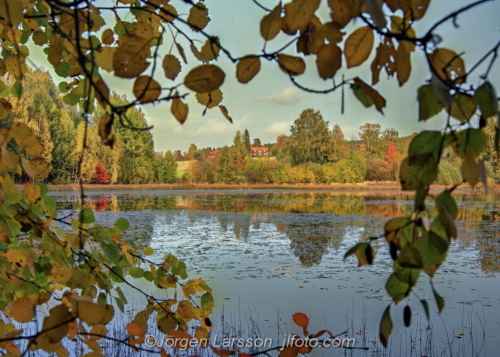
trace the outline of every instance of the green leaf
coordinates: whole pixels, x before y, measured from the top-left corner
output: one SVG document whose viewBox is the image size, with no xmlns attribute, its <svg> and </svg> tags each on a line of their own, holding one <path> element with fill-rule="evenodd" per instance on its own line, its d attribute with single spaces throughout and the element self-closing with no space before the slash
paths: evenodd
<svg viewBox="0 0 500 357">
<path fill-rule="evenodd" d="M 120 251 L 117 246 L 113 243 L 109 244 L 102 243 L 101 246 L 103 248 L 104 254 L 108 259 L 114 262 L 117 262 L 120 256 Z"/>
<path fill-rule="evenodd" d="M 402 267 L 413 268 L 421 269 L 423 264 L 422 259 L 419 252 L 416 248 L 409 244 L 402 249 L 400 254 L 397 260 Z"/>
<path fill-rule="evenodd" d="M 412 242 L 413 240 L 414 224 L 412 219 L 408 217 L 395 217 L 390 220 L 386 223 L 384 227 L 385 235 L 387 242 L 393 242 L 399 250 L 403 248 L 408 244 Z"/>
<path fill-rule="evenodd" d="M 358 267 L 368 264 L 372 264 L 375 255 L 373 250 L 369 243 L 358 243 L 347 252 L 344 256 L 344 260 L 351 255 L 356 255 L 356 256 L 358 260 Z"/>
<path fill-rule="evenodd" d="M 24 89 L 21 82 L 18 81 L 11 87 L 10 92 L 13 97 L 17 98 L 21 98 L 24 93 Z"/>
<path fill-rule="evenodd" d="M 497 97 L 496 92 L 493 86 L 487 81 L 480 86 L 476 91 L 473 97 L 474 101 L 479 107 L 484 118 L 488 118 L 493 116 L 497 114 L 498 101 Z"/>
<path fill-rule="evenodd" d="M 411 287 L 410 285 L 404 282 L 397 278 L 397 277 L 393 272 L 389 278 L 385 286 L 388 293 L 392 298 L 395 303 L 397 303 L 403 299 L 409 294 Z"/>
<path fill-rule="evenodd" d="M 442 237 L 438 235 L 432 231 L 430 231 L 416 242 L 415 246 L 419 250 L 423 265 L 423 269 L 428 275 L 432 277 L 439 266 L 444 260 L 446 256 L 449 244 L 449 239 Z"/>
<path fill-rule="evenodd" d="M 140 278 L 144 277 L 144 273 L 145 273 L 143 269 L 135 267 L 131 268 L 130 268 L 128 272 L 130 273 L 128 274 L 134 278 Z"/>
<path fill-rule="evenodd" d="M 95 222 L 95 218 L 92 210 L 88 208 L 85 208 L 79 212 L 78 217 L 78 221 L 85 224 L 89 224 Z"/>
<path fill-rule="evenodd" d="M 114 299 L 116 303 L 116 304 L 121 312 L 124 313 L 125 309 L 124 308 L 124 304 L 119 298 L 115 297 Z"/>
<path fill-rule="evenodd" d="M 399 176 L 403 191 L 404 190 L 412 190 L 425 189 L 437 178 L 438 172 L 437 158 L 432 154 L 423 154 L 419 155 L 415 155 L 410 158 L 405 158 L 401 163 Z"/>
<path fill-rule="evenodd" d="M 446 207 L 450 213 L 453 217 L 454 218 L 456 218 L 458 214 L 458 207 L 450 191 L 448 190 L 444 190 L 443 192 L 436 196 L 435 203 L 438 210 L 439 211 L 442 207 Z"/>
<path fill-rule="evenodd" d="M 152 282 L 155 278 L 152 272 L 148 271 L 145 271 L 144 273 L 144 277 L 147 281 Z"/>
<path fill-rule="evenodd" d="M 443 108 L 443 106 L 438 97 L 437 97 L 432 85 L 428 84 L 420 87 L 418 91 L 417 99 L 419 103 L 419 121 L 424 121 L 432 117 L 440 112 Z"/>
<path fill-rule="evenodd" d="M 393 265 L 393 271 L 396 278 L 402 282 L 407 284 L 411 287 L 415 286 L 419 278 L 420 274 L 420 269 L 402 267 L 397 260 L 396 260 Z"/>
<path fill-rule="evenodd" d="M 107 300 L 107 297 L 105 293 L 101 292 L 98 296 L 97 301 L 98 304 L 106 304 Z"/>
<path fill-rule="evenodd" d="M 446 108 L 450 115 L 463 123 L 470 119 L 476 111 L 476 104 L 471 96 L 466 95 L 464 94 L 458 93 L 454 95 L 454 102 L 451 106 Z"/>
<path fill-rule="evenodd" d="M 374 104 L 373 100 L 368 96 L 366 94 L 360 87 L 354 84 L 352 84 L 351 87 L 352 90 L 357 99 L 367 108 Z"/>
<path fill-rule="evenodd" d="M 55 66 L 55 71 L 57 75 L 64 78 L 69 76 L 70 69 L 70 65 L 68 63 L 64 62 L 61 62 Z"/>
<path fill-rule="evenodd" d="M 61 93 L 63 93 L 63 94 L 68 92 L 68 87 L 67 89 L 68 83 L 64 81 L 58 84 L 58 88 Z"/>
<path fill-rule="evenodd" d="M 415 136 L 412 140 L 409 146 L 408 150 L 408 154 L 410 157 L 414 155 L 423 154 L 434 154 L 437 158 L 440 153 L 446 147 L 441 147 L 444 143 L 444 139 L 442 133 L 438 131 L 423 131 Z"/>
<path fill-rule="evenodd" d="M 417 212 L 421 212 L 425 210 L 425 200 L 427 196 L 429 189 L 428 187 L 422 189 L 418 189 L 415 194 L 415 211 Z"/>
<path fill-rule="evenodd" d="M 114 225 L 114 226 L 117 230 L 117 233 L 121 233 L 129 229 L 129 221 L 124 218 L 121 218 L 117 219 Z"/>
<path fill-rule="evenodd" d="M 214 302 L 212 294 L 208 292 L 207 292 L 203 294 L 201 298 L 201 306 L 202 310 L 207 311 L 209 311 L 213 309 L 215 305 Z"/>
<path fill-rule="evenodd" d="M 72 106 L 77 104 L 80 100 L 80 97 L 72 91 L 71 92 L 66 94 L 63 98 L 63 102 L 68 105 Z"/>
<path fill-rule="evenodd" d="M 441 313 L 444 308 L 445 304 L 445 302 L 443 298 L 437 293 L 433 285 L 432 286 L 433 294 L 436 301 L 437 307 L 438 307 L 438 311 Z"/>
<path fill-rule="evenodd" d="M 482 130 L 475 128 L 469 128 L 456 133 L 456 140 L 451 144 L 456 154 L 463 159 L 467 157 L 477 158 L 484 150 L 487 144 L 487 136 Z"/>
<path fill-rule="evenodd" d="M 387 346 L 388 339 L 391 334 L 393 326 L 393 324 L 390 315 L 390 304 L 385 310 L 380 323 L 379 332 L 380 340 L 384 347 L 388 347 Z"/>
<path fill-rule="evenodd" d="M 121 301 L 125 304 L 129 303 L 127 301 L 127 300 L 120 287 L 115 287 L 115 291 L 116 291 Z"/>
</svg>

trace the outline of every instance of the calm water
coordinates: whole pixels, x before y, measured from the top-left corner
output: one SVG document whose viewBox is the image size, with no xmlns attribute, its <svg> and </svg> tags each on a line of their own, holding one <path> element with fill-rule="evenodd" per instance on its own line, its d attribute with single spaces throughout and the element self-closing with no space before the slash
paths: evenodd
<svg viewBox="0 0 500 357">
<path fill-rule="evenodd" d="M 127 234 L 141 244 L 153 246 L 158 262 L 168 251 L 186 262 L 191 277 L 203 276 L 214 290 L 216 309 L 214 321 L 221 336 L 237 335 L 269 337 L 280 343 L 284 335 L 300 332 L 290 318 L 296 312 L 304 312 L 311 318 L 310 331 L 328 329 L 335 334 L 347 330 L 345 337 L 355 337 L 357 346 L 368 346 L 368 351 L 333 351 L 333 355 L 345 354 L 356 356 L 388 355 L 441 356 L 497 356 L 500 349 L 500 196 L 459 193 L 455 196 L 460 209 L 457 223 L 459 238 L 452 243 L 447 262 L 441 266 L 434 280 L 434 286 L 447 302 L 443 314 L 437 314 L 428 276 L 422 275 L 413 296 L 392 309 L 392 317 L 395 324 L 390 348 L 385 350 L 378 343 L 378 325 L 383 311 L 390 301 L 385 292 L 384 286 L 392 267 L 384 240 L 376 243 L 377 255 L 374 266 L 358 268 L 354 257 L 342 262 L 344 253 L 357 242 L 382 233 L 383 224 L 391 217 L 411 213 L 412 197 L 396 192 L 262 191 L 122 191 L 88 193 L 87 202 L 98 211 L 96 218 L 102 224 L 110 224 L 122 216 L 130 221 L 132 228 Z M 78 197 L 73 193 L 55 193 L 60 209 L 66 211 Z M 404 329 L 402 319 L 402 311 L 405 304 L 410 304 L 413 313 L 411 329 Z M 431 309 L 431 320 L 429 325 L 419 299 L 428 299 Z M 331 349 L 315 350 L 312 355 L 332 355 Z"/>
</svg>

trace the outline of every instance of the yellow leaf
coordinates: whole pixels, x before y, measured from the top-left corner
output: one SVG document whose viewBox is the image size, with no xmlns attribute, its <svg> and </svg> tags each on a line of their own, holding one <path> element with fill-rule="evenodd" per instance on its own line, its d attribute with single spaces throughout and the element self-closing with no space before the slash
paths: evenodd
<svg viewBox="0 0 500 357">
<path fill-rule="evenodd" d="M 91 338 L 95 340 L 99 340 L 103 337 L 100 336 L 106 336 L 108 332 L 107 328 L 103 325 L 101 324 L 97 324 L 99 325 L 95 325 L 91 328 L 90 333 L 98 335 L 101 335 L 99 336 L 90 336 Z"/>
<path fill-rule="evenodd" d="M 183 60 L 184 63 L 187 64 L 187 61 L 183 47 L 179 44 L 180 43 L 175 42 L 176 47 L 179 53 L 179 54 Z"/>
<path fill-rule="evenodd" d="M 2 58 L 0 58 L 0 76 L 4 76 L 6 72 L 5 63 L 4 59 Z"/>
<path fill-rule="evenodd" d="M 60 36 L 56 34 L 49 39 L 49 49 L 48 60 L 54 67 L 61 62 L 63 48 Z"/>
<path fill-rule="evenodd" d="M 305 63 L 303 59 L 299 57 L 295 57 L 279 53 L 277 59 L 279 64 L 282 71 L 293 76 L 299 75 L 305 72 Z"/>
<path fill-rule="evenodd" d="M 103 324 L 104 318 L 105 318 L 106 310 L 104 306 L 96 304 L 90 301 L 82 300 L 77 300 L 77 307 L 76 312 L 81 321 L 85 322 L 87 325 L 91 326 L 99 324 Z"/>
<path fill-rule="evenodd" d="M 51 296 L 51 295 L 49 292 L 43 291 L 37 294 L 32 294 L 28 296 L 28 297 L 34 305 L 41 305 L 48 302 L 50 300 Z"/>
<path fill-rule="evenodd" d="M 223 97 L 222 92 L 218 89 L 214 91 L 209 93 L 196 93 L 196 97 L 199 103 L 206 107 L 210 109 L 211 108 L 216 106 L 222 101 Z"/>
<path fill-rule="evenodd" d="M 174 116 L 179 123 L 183 124 L 187 118 L 188 112 L 188 105 L 183 102 L 182 101 L 178 94 L 178 92 L 176 92 L 173 99 L 172 100 L 171 111 Z"/>
<path fill-rule="evenodd" d="M 106 23 L 100 14 L 100 10 L 96 7 L 94 5 L 90 5 L 89 8 L 90 19 L 91 26 L 89 30 L 93 32 L 97 31 Z"/>
<path fill-rule="evenodd" d="M 150 247 L 148 246 L 144 248 L 144 252 L 146 256 L 149 256 L 153 254 L 154 252 L 154 250 Z"/>
<path fill-rule="evenodd" d="M 30 258 L 30 253 L 28 249 L 10 249 L 6 252 L 5 256 L 8 261 L 12 264 L 19 268 L 21 268 L 25 266 L 28 262 L 29 256 Z"/>
<path fill-rule="evenodd" d="M 225 117 L 230 123 L 233 123 L 233 120 L 229 115 L 228 111 L 226 107 L 222 105 L 219 105 L 219 108 L 222 113 Z"/>
<path fill-rule="evenodd" d="M 29 181 L 25 184 L 23 195 L 25 199 L 28 203 L 35 203 L 40 197 L 40 187 L 36 185 L 33 182 Z"/>
<path fill-rule="evenodd" d="M 429 57 L 430 63 L 440 78 L 445 81 L 450 81 L 457 84 L 463 83 L 466 72 L 465 65 L 463 59 L 457 55 L 454 51 L 449 50 L 445 48 L 437 48 L 433 53 L 428 55 Z"/>
<path fill-rule="evenodd" d="M 108 87 L 102 78 L 98 78 L 94 83 L 96 88 L 95 92 L 95 96 L 98 102 L 104 110 L 105 109 L 106 109 L 108 105 L 109 98 L 110 92 Z"/>
<path fill-rule="evenodd" d="M 9 134 L 14 138 L 17 144 L 26 151 L 27 154 L 33 156 L 37 156 L 41 154 L 44 150 L 44 148 L 39 140 L 34 133 L 33 130 L 23 123 L 17 122 L 11 125 Z"/>
<path fill-rule="evenodd" d="M 98 50 L 94 52 L 95 60 L 97 64 L 100 67 L 104 70 L 108 72 L 114 71 L 113 70 L 113 59 L 116 48 L 114 47 L 101 46 Z"/>
<path fill-rule="evenodd" d="M 177 323 L 175 319 L 170 315 L 166 315 L 166 316 L 160 318 L 157 322 L 157 326 L 159 330 L 165 334 L 177 327 Z"/>
<path fill-rule="evenodd" d="M 479 181 L 480 169 L 478 164 L 475 159 L 469 156 L 467 156 L 463 161 L 462 165 L 461 166 L 461 173 L 464 180 L 470 184 L 471 188 L 474 188 Z"/>
<path fill-rule="evenodd" d="M 51 271 L 51 276 L 55 282 L 62 284 L 66 283 L 71 277 L 73 273 L 73 269 L 68 266 L 64 264 L 56 264 L 58 265 L 54 265 Z"/>
<path fill-rule="evenodd" d="M 219 56 L 220 50 L 220 45 L 218 37 L 214 37 L 206 40 L 205 44 L 201 47 L 201 52 L 197 50 L 197 48 L 191 43 L 191 48 L 193 53 L 198 60 L 202 62 L 207 62 L 211 61 L 215 59 Z"/>
<path fill-rule="evenodd" d="M 114 308 L 113 306 L 109 304 L 105 304 L 104 307 L 105 312 L 104 317 L 101 323 L 101 324 L 105 325 L 111 321 L 113 319 L 114 315 Z"/>
<path fill-rule="evenodd" d="M 281 3 L 275 7 L 271 12 L 263 17 L 260 23 L 260 33 L 264 40 L 270 40 L 274 38 L 278 34 L 281 29 L 282 20 L 281 17 L 281 12 L 282 8 Z"/>
<path fill-rule="evenodd" d="M 31 300 L 27 297 L 22 297 L 15 300 L 10 307 L 8 315 L 15 320 L 20 323 L 25 323 L 31 321 L 35 317 L 35 313 L 34 306 Z"/>
<path fill-rule="evenodd" d="M 33 174 L 31 177 L 36 180 L 41 180 L 46 179 L 50 171 L 51 167 L 50 163 L 40 158 L 36 158 L 38 159 L 33 159 L 28 161 L 30 169 Z"/>
<path fill-rule="evenodd" d="M 16 54 L 9 56 L 6 61 L 6 69 L 15 77 L 20 78 L 18 77 L 23 77 L 27 70 L 26 62 L 26 58 L 20 55 Z"/>
<path fill-rule="evenodd" d="M 364 0 L 328 0 L 328 4 L 331 10 L 332 11 L 330 15 L 332 20 L 338 24 L 339 24 L 341 28 L 345 27 L 349 23 L 352 18 L 356 17 L 359 13 Z"/>
<path fill-rule="evenodd" d="M 317 54 L 317 59 L 316 61 L 318 72 L 321 78 L 326 79 L 333 78 L 338 69 L 340 69 L 342 64 L 342 51 L 337 45 L 330 43 L 331 44 L 326 44 L 320 47 Z"/>
<path fill-rule="evenodd" d="M 345 43 L 344 52 L 345 57 L 347 62 L 347 67 L 349 68 L 361 65 L 369 56 L 373 47 L 374 37 L 373 30 L 369 26 L 365 26 L 358 29 L 351 34 L 347 39 Z"/>
<path fill-rule="evenodd" d="M 410 8 L 405 16 L 415 21 L 419 20 L 424 16 L 430 2 L 430 0 L 411 0 L 410 3 Z"/>
<path fill-rule="evenodd" d="M 10 102 L 3 98 L 0 98 L 0 120 L 2 120 L 6 118 L 12 110 L 12 106 Z"/>
<path fill-rule="evenodd" d="M 167 22 L 173 22 L 178 15 L 178 14 L 175 8 L 170 4 L 166 4 L 162 6 L 160 10 L 160 13 L 163 19 Z"/>
<path fill-rule="evenodd" d="M 294 35 L 298 30 L 302 33 L 304 33 L 308 27 L 311 19 L 319 5 L 320 0 L 293 0 L 292 2 L 288 3 L 284 6 L 284 10 L 285 14 L 283 18 L 283 31 L 290 35 Z"/>
<path fill-rule="evenodd" d="M 408 80 L 411 70 L 410 51 L 408 47 L 400 43 L 400 44 L 396 53 L 396 60 L 397 76 L 400 87 Z"/>
<path fill-rule="evenodd" d="M 236 68 L 236 75 L 239 82 L 244 83 L 248 83 L 259 71 L 261 66 L 261 62 L 259 57 L 255 56 L 247 56 L 238 61 Z"/>
<path fill-rule="evenodd" d="M 134 83 L 133 92 L 137 99 L 142 103 L 146 103 L 155 101 L 160 96 L 161 92 L 161 87 L 159 83 L 151 77 L 147 76 L 138 76 Z"/>
<path fill-rule="evenodd" d="M 148 50 L 150 46 L 150 39 L 135 36 L 124 35 L 120 37 L 119 44 L 113 56 L 113 68 L 116 76 L 123 78 L 134 78 L 141 74 L 150 64 L 146 61 Z"/>
<path fill-rule="evenodd" d="M 174 80 L 180 72 L 181 70 L 181 65 L 179 60 L 174 55 L 168 54 L 164 57 L 162 64 L 163 70 L 164 68 L 165 76 L 169 79 Z"/>
<path fill-rule="evenodd" d="M 189 17 L 188 15 L 187 21 L 191 26 L 194 31 L 198 31 L 204 29 L 210 20 L 208 16 L 208 10 L 204 3 L 198 2 L 191 7 L 189 13 Z"/>
<path fill-rule="evenodd" d="M 0 3 L 0 12 L 1 16 L 4 20 L 6 25 L 13 27 L 17 27 L 24 19 L 22 2 L 18 0 L 2 0 Z"/>
<path fill-rule="evenodd" d="M 19 156 L 11 151 L 7 149 L 1 148 L 2 156 L 2 163 L 10 170 L 16 168 L 19 162 Z"/>
<path fill-rule="evenodd" d="M 55 343 L 60 341 L 69 331 L 69 327 L 68 323 L 72 320 L 72 318 L 66 306 L 64 305 L 58 305 L 50 309 L 49 316 L 45 318 L 43 324 L 42 331 L 46 331 L 34 341 L 39 343 L 39 338 L 47 337 L 49 343 Z"/>
<path fill-rule="evenodd" d="M 106 29 L 102 34 L 102 35 L 101 39 L 103 44 L 107 45 L 111 45 L 114 41 L 114 33 L 112 29 Z"/>
<path fill-rule="evenodd" d="M 184 85 L 188 88 L 196 92 L 201 93 L 206 93 L 211 92 L 219 88 L 222 84 L 224 82 L 225 76 L 224 72 L 218 67 L 214 65 L 210 65 L 206 65 L 198 66 L 189 72 L 185 78 Z"/>
<path fill-rule="evenodd" d="M 210 336 L 209 332 L 205 329 L 201 327 L 197 327 L 195 331 L 195 338 L 198 342 L 200 347 L 204 348 L 208 347 L 208 343 L 210 338 Z"/>
<path fill-rule="evenodd" d="M 110 139 L 112 128 L 113 123 L 109 114 L 106 113 L 101 116 L 99 123 L 98 129 L 98 133 L 100 137 L 102 142 L 106 142 Z"/>
</svg>

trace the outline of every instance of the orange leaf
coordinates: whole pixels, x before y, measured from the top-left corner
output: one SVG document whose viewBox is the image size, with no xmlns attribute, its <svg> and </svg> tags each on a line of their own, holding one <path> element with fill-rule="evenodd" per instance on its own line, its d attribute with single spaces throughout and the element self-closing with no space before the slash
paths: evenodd
<svg viewBox="0 0 500 357">
<path fill-rule="evenodd" d="M 300 327 L 306 328 L 308 326 L 309 322 L 309 320 L 307 316 L 303 313 L 295 313 L 292 317 L 294 322 Z"/>
<path fill-rule="evenodd" d="M 211 345 L 209 345 L 209 346 L 215 355 L 222 357 L 226 357 L 231 355 L 234 354 L 235 351 L 227 350 L 218 349 L 214 347 Z"/>
</svg>

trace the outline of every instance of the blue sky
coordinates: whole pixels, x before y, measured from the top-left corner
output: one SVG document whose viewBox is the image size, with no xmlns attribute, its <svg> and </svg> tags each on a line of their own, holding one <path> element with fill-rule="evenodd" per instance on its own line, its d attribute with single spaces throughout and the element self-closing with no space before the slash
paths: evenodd
<svg viewBox="0 0 500 357">
<path fill-rule="evenodd" d="M 189 115 L 184 125 L 180 125 L 170 113 L 170 102 L 144 107 L 148 122 L 154 126 L 153 133 L 156 151 L 177 150 L 186 151 L 191 142 L 200 147 L 230 145 L 236 131 L 248 129 L 252 138 L 260 138 L 263 143 L 275 141 L 277 134 L 289 134 L 290 126 L 303 109 L 310 107 L 320 111 L 330 125 L 339 124 L 348 140 L 357 134 L 359 126 L 366 122 L 379 123 L 384 128 L 394 127 L 402 136 L 425 129 L 439 129 L 443 127 L 444 114 L 438 115 L 425 123 L 418 123 L 417 88 L 430 78 L 422 52 L 418 50 L 412 54 L 412 69 L 409 81 L 401 88 L 394 77 L 387 80 L 385 72 L 381 72 L 380 81 L 375 87 L 388 101 L 383 116 L 373 108 L 365 108 L 354 97 L 350 89 L 346 87 L 345 115 L 340 114 L 340 91 L 325 95 L 306 93 L 294 87 L 287 77 L 274 62 L 263 61 L 261 71 L 248 85 L 238 83 L 235 76 L 235 65 L 222 55 L 215 63 L 226 72 L 226 79 L 221 89 L 224 95 L 223 104 L 227 107 L 234 121 L 231 125 L 216 108 L 210 110 L 203 116 L 203 107 L 197 103 L 193 92 L 188 95 Z M 206 32 L 219 36 L 221 42 L 236 57 L 261 51 L 264 43 L 259 33 L 259 20 L 266 13 L 250 0 L 205 0 L 212 20 L 206 28 Z M 459 27 L 455 29 L 452 20 L 441 26 L 435 31 L 443 40 L 438 46 L 453 49 L 458 53 L 465 52 L 463 58 L 469 67 L 496 44 L 500 37 L 500 23 L 497 18 L 500 11 L 500 0 L 483 4 L 458 17 L 456 23 Z M 424 19 L 415 26 L 417 36 L 422 35 L 430 25 L 455 10 L 472 2 L 465 0 L 442 1 L 433 0 Z M 316 89 L 324 89 L 329 85 L 318 77 L 314 57 L 306 58 L 306 73 L 296 78 L 301 83 Z M 337 73 L 336 78 L 340 80 L 343 72 L 347 78 L 358 76 L 371 85 L 370 65 L 374 56 L 374 52 L 362 66 L 348 70 L 344 68 Z M 187 42 L 181 42 L 188 55 L 188 62 L 180 76 L 179 81 L 192 68 L 198 64 L 191 55 Z M 125 87 L 119 82 L 108 77 L 111 88 L 132 97 L 131 91 L 123 88 L 132 87 L 130 80 Z M 281 35 L 267 45 L 268 50 L 277 49 L 290 38 Z M 500 71 L 496 67 L 490 74 L 490 79 L 500 93 Z M 478 76 L 485 72 L 484 66 L 477 69 L 469 79 L 469 83 L 476 85 L 481 82 Z M 330 21 L 325 0 L 319 12 L 324 22 Z M 182 5 L 182 1 L 170 1 L 174 6 L 178 7 L 179 13 L 187 13 L 187 8 Z M 264 6 L 271 8 L 278 4 L 276 0 L 260 0 Z M 359 21 L 347 26 L 345 30 L 349 34 L 353 29 L 364 25 Z M 292 55 L 296 54 L 294 45 L 286 53 Z M 165 48 L 171 47 L 167 38 Z"/>
</svg>

